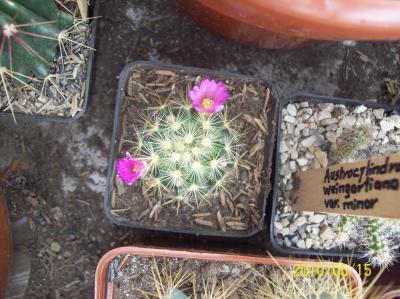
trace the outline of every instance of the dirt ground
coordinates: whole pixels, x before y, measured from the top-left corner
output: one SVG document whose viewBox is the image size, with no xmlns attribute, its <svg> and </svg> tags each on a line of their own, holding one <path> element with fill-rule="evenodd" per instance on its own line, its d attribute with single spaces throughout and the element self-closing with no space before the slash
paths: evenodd
<svg viewBox="0 0 400 299">
<path fill-rule="evenodd" d="M 228 41 L 201 28 L 177 9 L 171 0 L 107 0 L 102 3 L 92 89 L 87 113 L 76 122 L 69 125 L 63 124 L 20 121 L 15 125 L 10 118 L 0 118 L 0 169 L 6 168 L 14 158 L 24 163 L 19 175 L 6 189 L 8 204 L 14 220 L 25 214 L 30 217 L 32 230 L 31 252 L 32 262 L 32 274 L 26 298 L 93 298 L 93 292 L 95 267 L 100 257 L 110 249 L 125 244 L 149 244 L 191 247 L 259 253 L 265 252 L 261 236 L 252 239 L 253 245 L 237 242 L 219 241 L 190 238 L 183 240 L 183 236 L 175 235 L 163 239 L 160 234 L 115 227 L 105 217 L 102 209 L 111 134 L 118 75 L 125 63 L 134 60 L 150 60 L 230 71 L 252 75 L 269 82 L 281 98 L 295 92 L 307 92 L 363 99 L 376 99 L 387 102 L 391 99 L 384 82 L 384 78 L 397 79 L 400 72 L 399 43 L 359 43 L 353 47 L 346 47 L 340 43 L 321 43 L 295 50 L 274 50 L 254 49 Z"/>
</svg>

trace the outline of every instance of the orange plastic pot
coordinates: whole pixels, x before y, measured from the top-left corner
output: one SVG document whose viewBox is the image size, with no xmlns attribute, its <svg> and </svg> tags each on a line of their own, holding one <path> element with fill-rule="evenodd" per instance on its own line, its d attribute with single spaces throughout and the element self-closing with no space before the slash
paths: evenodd
<svg viewBox="0 0 400 299">
<path fill-rule="evenodd" d="M 12 249 L 10 223 L 8 212 L 5 200 L 3 195 L 0 191 L 0 298 L 4 298 L 9 276 L 11 261 L 11 253 Z"/>
<path fill-rule="evenodd" d="M 394 0 L 267 0 L 175 0 L 179 7 L 198 22 L 209 30 L 238 41 L 265 48 L 292 48 L 313 40 L 400 40 L 400 1 Z"/>
<path fill-rule="evenodd" d="M 183 251 L 155 248 L 151 248 L 127 246 L 114 249 L 104 255 L 99 262 L 96 270 L 95 281 L 95 299 L 110 299 L 114 298 L 112 283 L 109 278 L 109 265 L 112 260 L 119 255 L 125 254 L 129 254 L 141 257 L 165 257 L 202 260 L 219 261 L 242 263 L 257 264 L 274 265 L 278 264 L 282 266 L 288 266 L 298 264 L 309 264 L 322 265 L 325 267 L 334 267 L 338 265 L 336 263 L 328 262 L 312 261 L 310 260 L 306 261 L 298 259 L 276 258 L 274 259 L 267 257 L 218 253 L 191 251 Z M 362 294 L 362 281 L 357 271 L 353 268 L 347 265 L 343 265 L 348 271 L 350 280 L 355 291 L 356 296 L 354 298 L 361 298 Z"/>
</svg>

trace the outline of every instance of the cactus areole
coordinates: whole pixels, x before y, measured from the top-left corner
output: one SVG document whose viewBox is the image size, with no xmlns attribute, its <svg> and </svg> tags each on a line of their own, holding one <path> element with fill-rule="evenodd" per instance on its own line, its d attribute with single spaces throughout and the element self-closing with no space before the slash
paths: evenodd
<svg viewBox="0 0 400 299">
<path fill-rule="evenodd" d="M 63 30 L 73 25 L 73 16 L 58 9 L 53 0 L 2 0 L 0 3 L 0 17 L 1 35 L 0 58 L 0 66 L 9 70 L 22 81 L 27 81 L 28 77 L 36 76 L 45 77 L 49 75 L 51 62 L 55 59 L 57 53 L 58 39 Z"/>
</svg>

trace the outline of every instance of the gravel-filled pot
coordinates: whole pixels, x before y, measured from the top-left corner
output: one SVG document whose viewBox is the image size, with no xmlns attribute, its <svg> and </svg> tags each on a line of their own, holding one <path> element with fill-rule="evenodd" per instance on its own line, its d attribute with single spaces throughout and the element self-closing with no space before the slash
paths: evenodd
<svg viewBox="0 0 400 299">
<path fill-rule="evenodd" d="M 1 25 L 5 28 L 16 26 L 16 31 L 4 32 L 4 38 L 9 39 L 10 43 L 5 42 L 5 47 L 0 53 L 0 117 L 7 117 L 13 119 L 61 122 L 71 122 L 83 115 L 86 111 L 89 95 L 95 48 L 95 37 L 98 15 L 101 1 L 36 0 L 31 2 L 26 2 L 18 0 L 9 0 L 0 5 L 0 12 L 16 17 L 9 21 L 7 17 L 0 19 Z"/>
<path fill-rule="evenodd" d="M 250 77 L 203 69 L 146 62 L 134 62 L 127 65 L 120 75 L 105 200 L 106 215 L 116 224 L 132 227 L 200 235 L 238 237 L 248 237 L 262 230 L 266 200 L 270 190 L 271 161 L 275 143 L 275 128 L 276 100 L 265 83 Z"/>
<path fill-rule="evenodd" d="M 242 299 L 265 298 L 364 298 L 361 278 L 355 269 L 345 264 L 307 260 L 277 258 L 192 251 L 181 251 L 157 248 L 148 248 L 128 246 L 114 249 L 105 254 L 99 262 L 96 270 L 95 283 L 95 299 L 144 298 L 166 298 L 177 299 L 200 298 L 238 298 Z M 315 274 L 311 274 L 311 269 L 315 269 Z M 316 268 L 320 271 L 318 275 Z"/>
<path fill-rule="evenodd" d="M 303 94 L 299 94 L 290 97 L 280 104 L 278 116 L 278 132 L 274 189 L 270 227 L 270 234 L 272 246 L 281 253 L 314 256 L 349 257 L 359 258 L 366 257 L 372 265 L 384 267 L 394 262 L 400 242 L 399 222 L 391 219 L 345 216 L 334 214 L 307 212 L 294 212 L 291 207 L 294 184 L 293 178 L 297 172 L 324 167 L 336 164 L 368 159 L 373 156 L 382 156 L 400 152 L 400 116 L 395 108 L 371 102 Z"/>
</svg>

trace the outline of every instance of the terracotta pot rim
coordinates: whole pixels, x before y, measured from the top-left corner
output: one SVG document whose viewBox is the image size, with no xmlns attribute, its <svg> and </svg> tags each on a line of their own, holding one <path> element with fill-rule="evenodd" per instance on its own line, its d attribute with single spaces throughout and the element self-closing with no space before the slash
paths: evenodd
<svg viewBox="0 0 400 299">
<path fill-rule="evenodd" d="M 201 4 L 222 14 L 251 25 L 271 31 L 296 37 L 326 40 L 341 40 L 348 39 L 371 40 L 393 40 L 400 39 L 400 2 L 396 0 L 336 0 L 332 1 L 320 0 L 295 0 L 242 0 L 238 1 L 224 0 L 196 0 Z"/>
<path fill-rule="evenodd" d="M 104 299 L 107 292 L 105 285 L 108 278 L 108 267 L 110 262 L 117 256 L 123 254 L 130 254 L 142 257 L 164 257 L 179 258 L 233 262 L 239 262 L 255 264 L 263 264 L 288 266 L 298 264 L 306 264 L 311 263 L 329 266 L 337 265 L 338 263 L 313 260 L 292 259 L 277 257 L 275 258 L 251 255 L 246 255 L 227 253 L 219 253 L 203 251 L 187 250 L 179 250 L 159 248 L 149 247 L 126 246 L 113 249 L 106 253 L 100 260 L 96 269 L 95 278 L 95 299 Z M 361 278 L 356 270 L 347 264 L 342 264 L 348 271 L 357 292 L 356 298 L 361 298 L 363 284 Z"/>
</svg>

